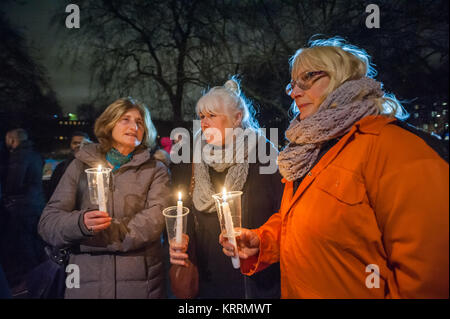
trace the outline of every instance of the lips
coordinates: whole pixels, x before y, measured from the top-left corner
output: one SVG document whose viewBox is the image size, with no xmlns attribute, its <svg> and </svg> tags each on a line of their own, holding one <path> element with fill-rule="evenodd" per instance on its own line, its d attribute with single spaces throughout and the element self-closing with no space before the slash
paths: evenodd
<svg viewBox="0 0 450 319">
<path fill-rule="evenodd" d="M 299 109 L 307 106 L 311 104 L 312 103 L 306 103 L 298 105 L 297 105 Z"/>
<path fill-rule="evenodd" d="M 136 134 L 132 133 L 127 133 L 124 135 L 136 138 L 138 136 Z"/>
</svg>

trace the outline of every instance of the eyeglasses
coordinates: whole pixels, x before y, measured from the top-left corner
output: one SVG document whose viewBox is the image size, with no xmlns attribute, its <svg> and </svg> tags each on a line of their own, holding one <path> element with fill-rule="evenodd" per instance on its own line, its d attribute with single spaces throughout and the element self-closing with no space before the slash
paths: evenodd
<svg viewBox="0 0 450 319">
<path fill-rule="evenodd" d="M 298 80 L 291 80 L 286 87 L 286 94 L 290 96 L 292 92 L 296 85 L 297 86 L 303 90 L 307 90 L 311 88 L 314 83 L 321 78 L 328 75 L 325 71 L 311 71 L 307 72 L 303 72 L 299 77 Z"/>
</svg>

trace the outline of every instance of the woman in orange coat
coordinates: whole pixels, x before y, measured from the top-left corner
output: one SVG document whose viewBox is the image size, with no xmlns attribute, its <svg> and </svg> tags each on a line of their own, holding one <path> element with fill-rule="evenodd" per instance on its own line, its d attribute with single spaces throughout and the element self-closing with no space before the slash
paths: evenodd
<svg viewBox="0 0 450 319">
<path fill-rule="evenodd" d="M 241 259 L 241 272 L 251 275 L 276 262 L 280 261 L 282 298 L 449 298 L 449 165 L 425 141 L 406 129 L 397 119 L 403 116 L 401 107 L 396 100 L 386 96 L 382 89 L 382 84 L 372 78 L 375 72 L 365 51 L 345 43 L 341 38 L 332 39 L 312 41 L 310 47 L 298 50 L 290 60 L 292 81 L 287 87 L 287 92 L 295 102 L 298 115 L 291 123 L 286 133 L 290 143 L 279 155 L 278 162 L 285 186 L 281 207 L 263 226 L 254 230 L 243 229 L 239 241 L 239 255 Z M 219 237 L 225 255 L 232 256 L 236 253 L 224 237 Z"/>
</svg>

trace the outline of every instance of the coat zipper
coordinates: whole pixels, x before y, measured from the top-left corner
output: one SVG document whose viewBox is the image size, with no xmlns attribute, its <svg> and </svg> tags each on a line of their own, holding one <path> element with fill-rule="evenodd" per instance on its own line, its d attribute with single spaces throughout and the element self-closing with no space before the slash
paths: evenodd
<svg viewBox="0 0 450 319">
<path fill-rule="evenodd" d="M 115 217 L 114 210 L 114 191 L 115 187 L 114 178 L 114 173 L 111 173 L 110 192 L 111 203 L 110 207 L 111 211 L 111 216 L 114 220 Z M 116 262 L 116 255 L 114 252 L 113 257 L 113 262 L 114 282 L 114 299 L 118 298 L 117 297 L 117 289 Z"/>
</svg>

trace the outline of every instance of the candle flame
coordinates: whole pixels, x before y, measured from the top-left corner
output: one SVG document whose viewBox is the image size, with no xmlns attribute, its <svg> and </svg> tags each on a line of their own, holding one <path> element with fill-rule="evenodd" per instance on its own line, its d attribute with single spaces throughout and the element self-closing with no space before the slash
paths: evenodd
<svg viewBox="0 0 450 319">
<path fill-rule="evenodd" d="M 223 194 L 222 200 L 225 202 L 226 200 L 226 189 L 227 188 L 223 187 L 223 192 L 222 190 Z"/>
<path fill-rule="evenodd" d="M 182 197 L 181 192 L 178 192 L 178 200 L 181 201 L 182 199 Z"/>
<path fill-rule="evenodd" d="M 102 172 L 102 166 L 100 165 L 98 165 L 97 171 L 100 172 Z"/>
</svg>

